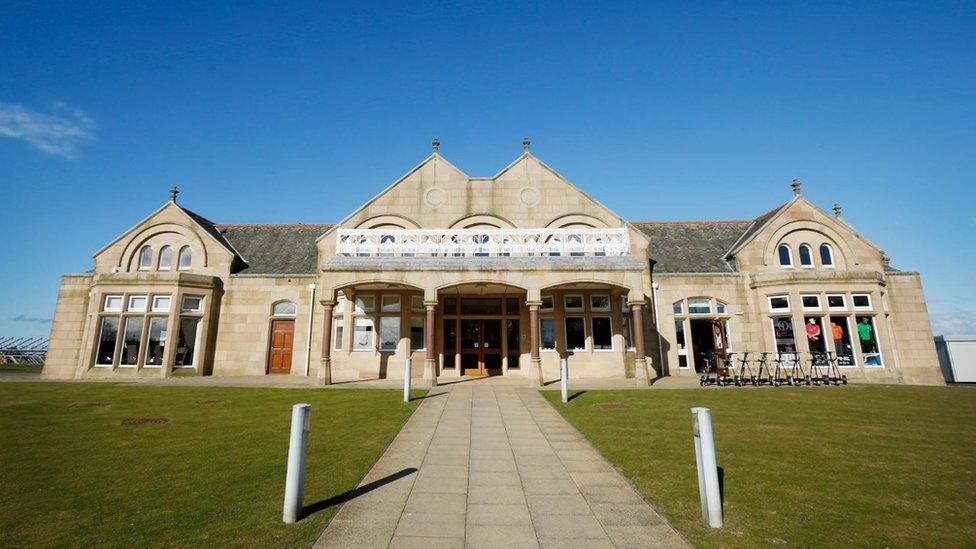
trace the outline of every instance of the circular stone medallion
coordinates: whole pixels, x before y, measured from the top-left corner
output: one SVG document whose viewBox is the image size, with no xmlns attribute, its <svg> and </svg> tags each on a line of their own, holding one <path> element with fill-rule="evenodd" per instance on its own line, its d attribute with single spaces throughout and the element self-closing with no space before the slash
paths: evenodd
<svg viewBox="0 0 976 549">
<path fill-rule="evenodd" d="M 528 206 L 532 206 L 536 205 L 540 202 L 541 198 L 540 192 L 535 187 L 524 187 L 519 193 L 519 198 L 522 203 Z"/>
<path fill-rule="evenodd" d="M 432 207 L 437 207 L 445 203 L 447 198 L 446 193 L 441 187 L 433 187 L 426 191 L 424 195 L 425 202 Z"/>
</svg>

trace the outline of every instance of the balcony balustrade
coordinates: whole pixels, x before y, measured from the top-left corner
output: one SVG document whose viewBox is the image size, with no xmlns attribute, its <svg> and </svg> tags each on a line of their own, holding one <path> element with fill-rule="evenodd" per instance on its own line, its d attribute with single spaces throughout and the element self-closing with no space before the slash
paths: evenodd
<svg viewBox="0 0 976 549">
<path fill-rule="evenodd" d="M 630 242 L 628 228 L 547 228 L 513 229 L 337 229 L 336 255 L 348 257 L 571 257 L 586 256 L 627 256 L 630 252 Z"/>
</svg>

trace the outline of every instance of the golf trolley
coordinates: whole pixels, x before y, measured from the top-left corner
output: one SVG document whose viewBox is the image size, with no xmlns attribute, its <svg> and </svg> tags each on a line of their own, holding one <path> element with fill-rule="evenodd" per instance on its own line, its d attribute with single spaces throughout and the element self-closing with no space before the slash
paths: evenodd
<svg viewBox="0 0 976 549">
<path fill-rule="evenodd" d="M 755 385 L 757 385 L 755 373 L 750 365 L 749 357 L 750 352 L 742 352 L 742 355 L 739 359 L 739 367 L 737 373 L 735 373 L 733 381 L 735 385 L 740 387 L 748 383 Z M 735 370 L 734 365 L 734 352 L 732 355 L 733 370 Z"/>
<path fill-rule="evenodd" d="M 735 361 L 727 363 L 725 358 L 712 353 L 700 353 L 699 358 L 704 367 L 704 373 L 700 379 L 700 386 L 704 387 L 710 385 L 714 385 L 723 386 L 732 384 L 733 378 L 730 374 L 729 364 Z"/>
<path fill-rule="evenodd" d="M 811 353 L 810 377 L 816 386 L 822 384 L 826 386 L 832 383 L 836 386 L 842 384 L 847 385 L 847 376 L 841 374 L 838 364 L 838 359 L 834 353 L 823 352 L 821 353 Z"/>
</svg>

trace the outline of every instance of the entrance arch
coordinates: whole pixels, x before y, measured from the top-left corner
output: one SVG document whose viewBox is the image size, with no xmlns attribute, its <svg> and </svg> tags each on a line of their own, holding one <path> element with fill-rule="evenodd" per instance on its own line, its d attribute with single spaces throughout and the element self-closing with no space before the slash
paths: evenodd
<svg viewBox="0 0 976 549">
<path fill-rule="evenodd" d="M 525 306 L 527 290 L 520 287 L 495 281 L 471 281 L 446 285 L 436 288 L 441 335 L 438 339 L 442 370 L 445 375 L 465 376 L 470 375 L 505 375 L 521 371 L 524 363 L 523 354 L 528 354 L 527 339 L 527 310 Z"/>
</svg>

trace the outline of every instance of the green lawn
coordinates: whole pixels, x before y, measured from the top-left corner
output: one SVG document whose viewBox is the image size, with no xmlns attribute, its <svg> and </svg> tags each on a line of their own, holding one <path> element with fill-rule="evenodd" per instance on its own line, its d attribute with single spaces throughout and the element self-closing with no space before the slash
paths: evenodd
<svg viewBox="0 0 976 549">
<path fill-rule="evenodd" d="M 583 392 L 564 406 L 555 391 L 544 395 L 612 462 L 698 546 L 752 546 L 775 544 L 806 547 L 885 546 L 976 547 L 976 388 L 863 386 L 757 389 L 626 391 Z M 712 408 L 719 466 L 724 469 L 725 529 L 713 531 L 701 523 L 690 409 L 698 404 Z M 605 410 L 595 405 L 612 402 L 628 404 L 632 408 Z"/>
<path fill-rule="evenodd" d="M 0 373 L 5 372 L 28 373 L 41 373 L 44 364 L 7 364 L 0 364 Z"/>
<path fill-rule="evenodd" d="M 131 386 L 99 383 L 9 383 L 0 383 L 0 546 L 180 545 L 239 546 L 304 546 L 311 542 L 337 507 L 324 505 L 295 525 L 284 525 L 281 520 L 288 433 L 292 403 L 312 403 L 310 438 L 304 501 L 308 505 L 331 499 L 353 489 L 419 402 L 403 405 L 399 391 L 371 390 L 257 389 Z M 121 425 L 124 418 L 169 418 L 166 425 Z M 77 408 L 74 403 L 108 403 L 109 407 Z"/>
</svg>

